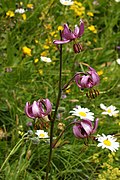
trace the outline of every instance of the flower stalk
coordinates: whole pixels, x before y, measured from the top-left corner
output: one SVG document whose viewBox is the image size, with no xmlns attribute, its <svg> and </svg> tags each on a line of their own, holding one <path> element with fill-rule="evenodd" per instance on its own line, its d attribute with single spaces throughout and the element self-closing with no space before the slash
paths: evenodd
<svg viewBox="0 0 120 180">
<path fill-rule="evenodd" d="M 60 55 L 60 62 L 59 77 L 59 82 L 58 91 L 58 95 L 56 103 L 55 110 L 53 117 L 53 119 L 51 119 L 50 124 L 51 122 L 50 133 L 50 149 L 48 161 L 46 173 L 46 180 L 48 180 L 48 176 L 50 169 L 51 162 L 52 156 L 52 152 L 53 146 L 52 148 L 53 138 L 54 124 L 56 118 L 57 112 L 59 105 L 61 96 L 62 88 L 62 44 L 60 44 L 60 49 L 59 47 Z M 61 32 L 60 30 L 60 35 L 62 41 L 62 37 Z"/>
</svg>

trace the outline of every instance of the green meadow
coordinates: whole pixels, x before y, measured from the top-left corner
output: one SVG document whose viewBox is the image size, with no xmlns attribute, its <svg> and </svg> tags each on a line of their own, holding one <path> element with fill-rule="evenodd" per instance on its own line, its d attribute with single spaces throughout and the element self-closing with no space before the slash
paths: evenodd
<svg viewBox="0 0 120 180">
<path fill-rule="evenodd" d="M 120 3 L 113 0 L 80 0 L 74 1 L 73 5 L 62 5 L 59 0 L 0 0 L 0 179 L 3 180 L 102 180 L 115 180 L 120 179 L 120 168 L 119 170 L 120 154 L 119 144 L 120 142 Z M 89 109 L 93 114 L 94 118 L 91 122 L 93 127 L 97 118 L 99 119 L 98 126 L 95 133 L 89 133 L 87 128 L 92 128 L 89 123 L 84 127 L 79 127 L 82 134 L 87 132 L 87 137 L 77 137 L 73 130 L 76 121 L 80 123 L 83 119 L 82 117 L 88 113 L 83 109 L 82 115 L 74 115 L 69 112 L 78 107 Z M 60 36 L 66 23 L 72 32 L 73 32 L 76 25 L 80 26 L 80 19 L 84 24 L 84 32 L 81 36 L 62 45 L 53 44 L 54 40 L 61 40 Z M 28 102 L 33 108 L 32 103 L 41 100 L 41 108 L 45 113 L 48 107 L 42 100 L 48 99 L 51 103 L 52 108 L 48 114 L 43 117 L 30 118 L 26 112 L 26 103 Z M 94 84 L 92 88 L 80 88 L 76 83 L 74 78 L 79 71 L 79 75 L 89 76 L 91 81 L 95 82 L 95 80 L 88 72 L 89 67 L 94 68 L 100 79 L 99 83 Z M 36 130 L 44 130 L 48 137 L 44 138 L 36 134 Z M 107 138 L 102 141 L 102 145 L 99 147 L 98 135 L 102 136 L 104 134 Z M 79 53 L 75 53 L 73 47 L 75 42 L 80 47 Z M 28 109 L 29 113 L 33 113 L 32 109 Z M 108 139 L 110 134 L 113 139 Z M 53 149 L 51 147 L 55 143 Z M 50 158 L 50 150 L 52 152 Z"/>
</svg>

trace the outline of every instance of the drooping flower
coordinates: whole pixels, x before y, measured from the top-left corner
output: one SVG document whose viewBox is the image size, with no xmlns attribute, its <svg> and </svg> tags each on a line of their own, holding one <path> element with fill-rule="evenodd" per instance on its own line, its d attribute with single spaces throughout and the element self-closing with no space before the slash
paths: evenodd
<svg viewBox="0 0 120 180">
<path fill-rule="evenodd" d="M 74 135 L 78 138 L 86 138 L 92 134 L 94 134 L 95 133 L 98 126 L 98 120 L 99 122 L 98 118 L 97 118 L 94 123 L 94 128 L 91 121 L 87 119 L 85 119 L 81 121 L 77 121 L 73 127 L 73 131 Z"/>
<path fill-rule="evenodd" d="M 64 5 L 68 5 L 67 6 L 73 5 L 74 2 L 71 0 L 60 0 L 60 3 Z"/>
<path fill-rule="evenodd" d="M 48 100 L 50 99 L 41 99 L 43 100 L 34 101 L 32 105 L 31 106 L 29 102 L 27 102 L 25 108 L 25 112 L 28 117 L 33 119 L 38 118 L 42 118 L 50 114 L 52 110 L 52 106 L 50 101 Z"/>
<path fill-rule="evenodd" d="M 51 59 L 47 57 L 41 56 L 41 61 L 49 63 L 53 61 Z"/>
<path fill-rule="evenodd" d="M 75 106 L 77 107 L 72 109 L 74 110 L 69 112 L 73 114 L 72 115 L 80 117 L 82 119 L 89 119 L 91 121 L 95 120 L 94 119 L 94 113 L 90 112 L 91 111 L 87 108 L 83 108 L 80 106 Z"/>
<path fill-rule="evenodd" d="M 102 113 L 103 114 L 116 117 L 118 115 L 119 111 L 120 110 L 116 110 L 116 107 L 112 105 L 111 105 L 108 107 L 107 107 L 103 104 L 101 102 L 100 107 L 100 108 L 104 110 Z"/>
<path fill-rule="evenodd" d="M 68 24 L 64 24 L 64 28 L 62 32 L 62 40 L 54 40 L 54 44 L 64 44 L 76 39 L 81 37 L 84 31 L 84 24 L 82 20 L 80 20 L 80 26 L 79 27 L 76 25 L 73 33 L 70 29 L 69 30 Z"/>
<path fill-rule="evenodd" d="M 25 45 L 22 49 L 23 53 L 29 56 L 33 56 L 31 54 L 31 49 L 26 46 Z"/>
<path fill-rule="evenodd" d="M 74 41 L 82 36 L 84 32 L 84 24 L 82 20 L 80 20 L 80 24 L 79 26 L 75 25 L 75 28 L 73 33 L 70 29 L 69 30 L 68 24 L 64 24 L 63 30 L 62 30 L 61 34 L 62 40 L 54 40 L 53 43 L 57 45 L 62 44 L 68 43 L 74 40 Z M 82 48 L 82 47 L 79 43 L 75 43 L 73 46 L 73 48 L 75 52 L 76 53 L 80 52 Z"/>
<path fill-rule="evenodd" d="M 89 67 L 89 71 L 85 72 L 87 73 L 80 72 L 82 73 L 76 73 L 75 80 L 76 83 L 78 87 L 82 89 L 87 88 L 92 88 L 94 86 L 99 84 L 100 80 L 100 79 L 96 71 L 91 67 Z M 82 74 L 84 75 L 81 75 Z"/>
<path fill-rule="evenodd" d="M 40 138 L 42 139 L 45 138 L 49 138 L 48 133 L 49 132 L 44 132 L 44 130 L 36 130 L 35 134 Z"/>
<path fill-rule="evenodd" d="M 97 135 L 97 139 L 96 137 L 97 141 L 99 141 L 99 144 L 96 146 L 101 147 L 102 147 L 102 149 L 106 148 L 112 151 L 112 152 L 116 152 L 114 151 L 118 150 L 119 146 L 119 143 L 115 141 L 118 140 L 112 135 L 108 135 L 102 134 L 102 137 L 101 135 Z"/>
</svg>

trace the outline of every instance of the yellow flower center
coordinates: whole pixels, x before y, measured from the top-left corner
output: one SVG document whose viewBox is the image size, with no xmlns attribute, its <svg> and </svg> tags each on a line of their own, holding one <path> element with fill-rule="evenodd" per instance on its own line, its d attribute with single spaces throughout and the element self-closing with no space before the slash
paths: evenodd
<svg viewBox="0 0 120 180">
<path fill-rule="evenodd" d="M 44 138 L 46 136 L 43 134 L 38 135 L 41 137 L 39 138 Z"/>
<path fill-rule="evenodd" d="M 84 112 L 79 112 L 79 115 L 85 117 L 86 117 L 86 113 Z"/>
<path fill-rule="evenodd" d="M 103 143 L 107 146 L 111 146 L 111 142 L 110 141 L 106 139 L 106 140 L 103 141 Z"/>
<path fill-rule="evenodd" d="M 109 113 L 111 113 L 111 110 L 109 109 L 106 111 Z"/>
</svg>

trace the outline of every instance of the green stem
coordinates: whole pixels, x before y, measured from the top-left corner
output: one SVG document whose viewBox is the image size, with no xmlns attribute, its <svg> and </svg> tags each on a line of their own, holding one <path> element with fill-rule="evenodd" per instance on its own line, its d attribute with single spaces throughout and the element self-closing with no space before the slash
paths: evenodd
<svg viewBox="0 0 120 180">
<path fill-rule="evenodd" d="M 53 149 L 61 137 L 67 129 L 68 127 L 76 123 L 74 122 L 71 123 L 65 127 L 65 128 L 60 134 L 57 138 L 55 142 L 52 146 Z"/>
<path fill-rule="evenodd" d="M 48 180 L 48 176 L 50 169 L 51 162 L 52 156 L 52 147 L 53 137 L 54 123 L 56 118 L 57 112 L 58 109 L 61 96 L 62 87 L 61 89 L 62 85 L 62 45 L 60 45 L 60 63 L 59 76 L 59 80 L 58 95 L 57 100 L 55 108 L 55 113 L 54 111 L 53 119 L 51 119 L 51 123 L 50 134 L 50 149 L 48 161 L 46 173 L 46 180 Z M 60 37 L 61 35 L 61 30 L 60 32 Z M 62 37 L 61 38 L 62 40 Z"/>
</svg>

